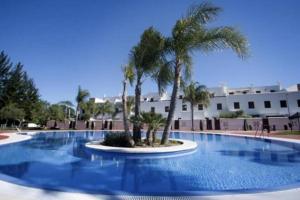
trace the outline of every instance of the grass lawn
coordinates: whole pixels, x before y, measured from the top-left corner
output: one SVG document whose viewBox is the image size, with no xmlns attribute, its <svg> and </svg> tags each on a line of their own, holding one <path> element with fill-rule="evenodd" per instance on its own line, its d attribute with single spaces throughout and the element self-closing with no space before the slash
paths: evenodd
<svg viewBox="0 0 300 200">
<path fill-rule="evenodd" d="M 289 131 L 291 130 L 287 131 L 284 131 L 279 133 L 279 134 L 284 135 L 300 135 L 300 131 L 298 130 Z"/>
</svg>

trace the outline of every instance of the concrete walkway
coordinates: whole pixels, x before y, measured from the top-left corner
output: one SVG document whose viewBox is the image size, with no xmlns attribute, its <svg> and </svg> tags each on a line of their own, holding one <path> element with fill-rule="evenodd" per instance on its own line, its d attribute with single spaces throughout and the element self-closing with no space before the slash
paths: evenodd
<svg viewBox="0 0 300 200">
<path fill-rule="evenodd" d="M 254 193 L 248 194 L 230 194 L 226 195 L 206 196 L 189 196 L 167 197 L 133 196 L 123 196 L 111 194 L 112 195 L 100 195 L 81 193 L 64 192 L 60 192 L 28 187 L 18 185 L 0 180 L 0 200 L 59 200 L 98 200 L 102 199 L 107 200 L 122 200 L 120 199 L 129 200 L 144 200 L 148 199 L 155 200 L 167 200 L 172 199 L 185 200 L 189 199 L 202 200 L 272 200 L 276 199 L 289 200 L 296 200 L 300 199 L 300 188 L 291 189 L 272 192 Z M 10 138 L 0 140 L 0 145 L 18 142 L 27 140 L 31 138 L 31 136 L 12 133 L 7 134 L 1 133 L 3 135 L 8 135 Z M 289 139 L 285 139 L 285 141 L 296 142 L 300 143 L 294 140 Z M 226 135 L 231 135 L 230 133 L 226 133 Z M 239 136 L 245 136 L 244 134 Z M 278 138 L 274 138 L 278 140 Z"/>
<path fill-rule="evenodd" d="M 1 135 L 5 135 L 9 137 L 8 138 L 0 140 L 0 145 L 8 144 L 13 143 L 19 142 L 31 139 L 31 136 L 29 135 L 23 135 L 15 133 L 1 133 Z"/>
</svg>

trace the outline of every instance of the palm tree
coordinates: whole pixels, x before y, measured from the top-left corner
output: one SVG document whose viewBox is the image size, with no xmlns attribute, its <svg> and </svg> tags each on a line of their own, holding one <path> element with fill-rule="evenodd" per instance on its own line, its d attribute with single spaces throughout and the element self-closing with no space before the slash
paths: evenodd
<svg viewBox="0 0 300 200">
<path fill-rule="evenodd" d="M 151 124 L 152 128 L 152 141 L 155 142 L 156 140 L 156 134 L 159 129 L 160 128 L 164 126 L 166 122 L 166 118 L 165 118 L 160 114 L 155 114 L 153 120 Z"/>
<path fill-rule="evenodd" d="M 135 92 L 135 118 L 138 118 L 140 114 L 140 105 L 142 80 L 144 77 L 149 76 L 155 71 L 155 68 L 159 66 L 159 62 L 162 52 L 164 48 L 164 40 L 160 33 L 151 27 L 144 31 L 141 37 L 140 41 L 137 45 L 132 48 L 130 55 L 130 64 L 133 68 L 136 79 Z M 141 142 L 141 127 L 136 123 L 134 123 L 133 132 L 133 137 L 136 143 Z"/>
<path fill-rule="evenodd" d="M 240 32 L 233 28 L 228 26 L 224 26 L 215 28 L 211 28 L 207 27 L 208 23 L 214 20 L 221 10 L 219 7 L 216 7 L 209 3 L 206 2 L 190 7 L 186 16 L 177 21 L 172 31 L 172 36 L 166 39 L 166 50 L 168 53 L 169 62 L 172 67 L 174 76 L 172 93 L 171 96 L 170 109 L 168 115 L 166 124 L 164 129 L 161 143 L 165 145 L 168 141 L 169 133 L 175 110 L 178 92 L 180 86 L 181 78 L 186 79 L 190 78 L 192 65 L 192 53 L 199 51 L 206 53 L 210 51 L 231 48 L 239 57 L 244 58 L 247 54 L 248 50 L 247 45 L 247 41 L 243 35 Z"/>
<path fill-rule="evenodd" d="M 199 85 L 199 83 L 195 82 L 192 81 L 188 86 L 183 89 L 184 93 L 184 97 L 183 100 L 189 102 L 190 104 L 191 113 L 192 127 L 192 131 L 194 131 L 194 106 L 198 104 L 202 104 L 204 108 L 205 107 L 209 107 L 208 106 L 210 102 L 210 93 L 207 91 L 206 86 L 202 85 Z"/>
<path fill-rule="evenodd" d="M 142 112 L 140 116 L 140 120 L 143 124 L 147 124 L 148 128 L 147 129 L 146 136 L 146 140 L 148 145 L 152 145 L 154 140 L 155 143 L 156 138 L 156 134 L 157 130 L 165 124 L 165 118 L 160 114 L 159 114 L 152 112 Z"/>
<path fill-rule="evenodd" d="M 101 115 L 102 125 L 102 131 L 104 128 L 104 116 L 107 114 L 113 114 L 114 112 L 114 108 L 113 104 L 108 101 L 105 102 L 98 105 L 98 110 L 97 115 Z"/>
<path fill-rule="evenodd" d="M 125 133 L 127 133 L 127 135 L 130 131 L 129 127 L 128 114 L 128 109 L 127 92 L 127 87 L 128 81 L 132 86 L 134 79 L 135 74 L 134 76 L 133 68 L 129 66 L 126 66 L 122 68 L 123 74 L 123 91 L 122 98 L 123 116 L 123 122 Z"/>
<path fill-rule="evenodd" d="M 126 101 L 127 107 L 127 116 L 131 115 L 132 112 L 134 112 L 135 98 L 134 96 L 127 96 L 127 103 Z"/>
<path fill-rule="evenodd" d="M 76 108 L 75 120 L 75 124 L 74 124 L 75 126 L 75 128 L 78 120 L 78 114 L 81 104 L 83 104 L 89 96 L 89 94 L 88 90 L 81 89 L 80 85 L 78 88 L 78 90 L 76 98 L 77 105 Z"/>
</svg>

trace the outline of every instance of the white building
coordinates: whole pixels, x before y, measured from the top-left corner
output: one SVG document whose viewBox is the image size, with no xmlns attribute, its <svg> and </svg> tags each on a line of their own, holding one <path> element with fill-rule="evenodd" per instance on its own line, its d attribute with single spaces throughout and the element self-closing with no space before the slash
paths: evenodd
<svg viewBox="0 0 300 200">
<path fill-rule="evenodd" d="M 220 113 L 232 111 L 243 110 L 248 115 L 255 117 L 271 117 L 288 116 L 300 112 L 300 83 L 284 89 L 279 84 L 277 85 L 257 87 L 229 88 L 225 86 L 208 88 L 209 91 L 213 96 L 210 101 L 209 107 L 205 108 L 200 104 L 194 107 L 194 120 L 201 119 L 219 117 Z M 167 117 L 170 101 L 170 96 L 166 93 L 161 96 L 156 93 L 150 93 L 142 96 L 141 101 L 141 110 L 146 112 L 153 111 L 160 113 Z M 175 120 L 191 120 L 190 104 L 183 101 L 183 93 L 179 92 L 174 119 Z M 114 103 L 121 102 L 121 97 L 111 97 L 107 98 L 90 98 L 97 103 L 102 103 L 108 100 L 109 101 Z M 121 114 L 117 117 L 121 118 Z"/>
</svg>

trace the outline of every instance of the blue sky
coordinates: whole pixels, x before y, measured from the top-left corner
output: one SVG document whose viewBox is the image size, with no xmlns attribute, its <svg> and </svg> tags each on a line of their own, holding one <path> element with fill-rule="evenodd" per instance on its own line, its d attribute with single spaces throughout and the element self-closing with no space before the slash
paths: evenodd
<svg viewBox="0 0 300 200">
<path fill-rule="evenodd" d="M 176 20 L 182 16 L 190 5 L 202 1 L 177 0 L 43 0 L 0 0 L 0 50 L 4 50 L 14 62 L 21 61 L 24 65 L 25 69 L 34 80 L 43 99 L 53 103 L 63 100 L 74 100 L 78 84 L 90 91 L 91 96 L 118 95 L 121 91 L 121 73 L 120 66 L 127 63 L 130 48 L 138 42 L 140 34 L 149 26 L 153 26 L 165 35 L 169 35 Z M 275 84 L 279 81 L 284 86 L 299 83 L 300 65 L 300 14 L 299 10 L 300 1 L 296 0 L 216 0 L 212 3 L 222 7 L 223 11 L 216 22 L 211 26 L 224 25 L 230 25 L 236 27 L 247 36 L 250 44 L 251 56 L 246 60 L 240 60 L 229 50 L 207 54 L 196 53 L 193 58 L 193 79 L 210 87 L 225 84 L 232 87 Z M 143 93 L 156 90 L 156 85 L 150 81 L 146 81 L 143 87 Z"/>
</svg>

